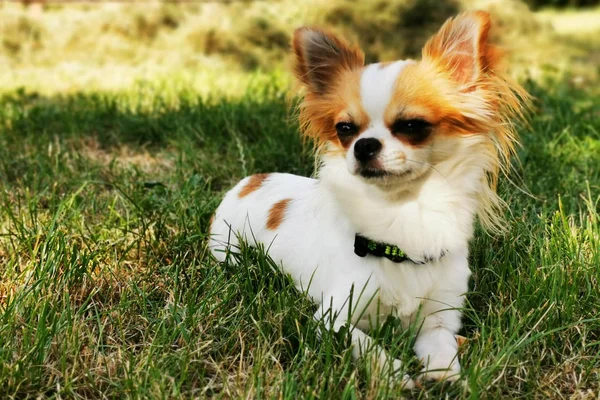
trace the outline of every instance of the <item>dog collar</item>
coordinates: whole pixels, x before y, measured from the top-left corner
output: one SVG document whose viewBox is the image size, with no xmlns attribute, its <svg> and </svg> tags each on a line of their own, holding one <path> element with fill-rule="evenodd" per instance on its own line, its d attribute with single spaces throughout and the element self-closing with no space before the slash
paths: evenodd
<svg viewBox="0 0 600 400">
<path fill-rule="evenodd" d="M 355 254 L 361 257 L 364 257 L 368 254 L 378 257 L 384 257 L 396 263 L 401 263 L 405 261 L 408 261 L 414 264 L 424 264 L 437 259 L 433 257 L 427 257 L 423 260 L 413 260 L 408 257 L 405 252 L 401 250 L 398 246 L 374 241 L 363 236 L 357 233 L 355 235 L 354 250 Z M 446 252 L 442 252 L 438 259 L 442 258 Z"/>
</svg>

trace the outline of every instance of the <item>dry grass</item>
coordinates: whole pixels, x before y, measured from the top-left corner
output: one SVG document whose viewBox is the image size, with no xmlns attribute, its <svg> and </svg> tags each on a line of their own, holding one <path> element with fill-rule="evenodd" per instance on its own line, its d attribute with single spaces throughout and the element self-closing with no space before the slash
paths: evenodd
<svg viewBox="0 0 600 400">
<path fill-rule="evenodd" d="M 209 81 L 212 89 L 217 87 L 231 93 L 238 93 L 251 78 L 251 72 L 257 69 L 268 71 L 287 68 L 288 42 L 293 29 L 304 24 L 315 24 L 329 27 L 361 44 L 369 61 L 416 57 L 428 36 L 438 28 L 445 19 L 463 10 L 484 9 L 492 12 L 496 27 L 495 40 L 512 54 L 512 64 L 517 75 L 528 74 L 537 78 L 551 70 L 561 74 L 567 70 L 587 81 L 597 79 L 596 58 L 586 55 L 598 49 L 597 28 L 599 9 L 553 18 L 546 12 L 534 14 L 519 0 L 488 1 L 476 0 L 383 0 L 356 3 L 349 0 L 305 1 L 282 0 L 266 2 L 214 2 L 187 4 L 133 3 L 46 5 L 35 4 L 28 7 L 10 3 L 0 5 L 0 62 L 9 67 L 0 73 L 0 84 L 5 90 L 21 86 L 34 87 L 46 92 L 106 89 L 112 90 L 129 86 L 140 81 L 171 80 L 175 75 L 186 86 L 202 90 Z M 572 37 L 573 27 L 582 22 L 590 40 L 583 41 Z"/>
</svg>

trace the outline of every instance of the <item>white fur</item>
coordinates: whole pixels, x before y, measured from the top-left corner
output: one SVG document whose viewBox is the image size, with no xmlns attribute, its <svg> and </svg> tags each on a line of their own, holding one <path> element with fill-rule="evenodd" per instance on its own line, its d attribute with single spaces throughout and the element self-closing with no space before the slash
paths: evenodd
<svg viewBox="0 0 600 400">
<path fill-rule="evenodd" d="M 399 74 L 408 65 L 415 62 L 406 60 L 408 61 L 397 61 L 388 65 L 376 64 L 367 65 L 361 76 L 360 89 L 363 108 L 369 115 L 371 119 L 371 126 L 383 125 L 383 120 L 384 110 L 390 102 L 395 88 L 395 83 Z"/>
<path fill-rule="evenodd" d="M 430 168 L 429 161 L 431 154 L 431 146 L 416 148 L 406 145 L 394 137 L 384 123 L 384 112 L 389 103 L 396 88 L 395 83 L 399 75 L 406 66 L 415 63 L 411 60 L 406 61 L 397 61 L 389 65 L 373 64 L 366 67 L 361 77 L 360 90 L 363 108 L 369 116 L 370 120 L 369 126 L 358 136 L 354 140 L 350 147 L 353 150 L 355 142 L 362 138 L 376 138 L 383 144 L 382 152 L 378 156 L 378 160 L 383 169 L 398 174 L 406 174 L 406 177 L 415 177 L 420 175 Z M 349 171 L 354 174 L 358 173 L 359 165 L 352 151 L 348 151 L 346 155 L 346 163 Z"/>
<path fill-rule="evenodd" d="M 383 123 L 383 111 L 390 100 L 395 81 L 407 62 L 397 62 L 385 68 L 367 66 L 360 85 L 363 104 L 373 123 L 360 137 L 377 137 L 385 141 L 383 156 L 389 158 L 384 165 L 399 172 L 407 163 L 392 163 L 393 153 L 404 152 L 428 162 L 417 174 L 396 179 L 368 181 L 355 174 L 352 150 L 345 156 L 337 152 L 325 153 L 317 180 L 286 174 L 271 174 L 259 189 L 241 198 L 238 193 L 248 183 L 248 177 L 227 193 L 218 209 L 212 226 L 210 246 L 217 259 L 225 260 L 227 246 L 238 244 L 236 232 L 250 244 L 263 243 L 269 254 L 320 307 L 315 318 L 324 318 L 335 329 L 350 323 L 355 356 L 360 356 L 372 343 L 364 331 L 372 323 L 383 320 L 390 314 L 399 318 L 403 324 L 416 323 L 420 328 L 415 346 L 416 354 L 424 363 L 422 378 L 456 377 L 460 370 L 454 336 L 459 331 L 464 292 L 468 291 L 468 242 L 473 234 L 473 222 L 477 207 L 477 193 L 481 190 L 487 161 L 480 156 L 485 142 L 475 135 L 434 141 L 422 155 L 394 139 Z M 446 253 L 441 259 L 420 266 L 407 262 L 399 264 L 369 255 L 361 259 L 352 251 L 356 232 L 377 241 L 396 244 L 416 261 Z M 270 208 L 274 203 L 287 198 L 292 199 L 280 226 L 273 231 L 265 227 Z M 380 362 L 400 369 L 399 361 L 389 359 L 384 351 L 375 346 Z M 405 376 L 405 384 L 411 387 L 412 381 Z M 353 305 L 347 300 L 353 290 Z M 348 307 L 354 311 L 348 320 Z"/>
</svg>

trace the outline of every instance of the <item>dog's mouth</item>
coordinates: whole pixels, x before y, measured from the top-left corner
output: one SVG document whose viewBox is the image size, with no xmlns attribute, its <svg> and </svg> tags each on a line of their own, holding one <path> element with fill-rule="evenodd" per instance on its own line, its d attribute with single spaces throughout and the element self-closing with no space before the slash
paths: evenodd
<svg viewBox="0 0 600 400">
<path fill-rule="evenodd" d="M 379 179 L 388 178 L 401 178 L 405 177 L 409 175 L 413 172 L 412 169 L 407 170 L 402 172 L 392 172 L 387 170 L 376 168 L 361 168 L 358 172 L 361 177 L 369 179 L 374 179 L 381 178 Z"/>
<path fill-rule="evenodd" d="M 359 173 L 362 177 L 367 178 L 379 178 L 383 177 L 391 175 L 389 174 L 391 173 L 385 170 L 372 168 L 364 168 L 360 170 L 359 169 Z"/>
</svg>

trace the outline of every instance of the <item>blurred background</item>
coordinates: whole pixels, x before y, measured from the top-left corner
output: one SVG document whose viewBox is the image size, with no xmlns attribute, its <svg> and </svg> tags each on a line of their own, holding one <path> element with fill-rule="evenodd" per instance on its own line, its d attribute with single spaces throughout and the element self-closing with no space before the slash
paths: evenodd
<svg viewBox="0 0 600 400">
<path fill-rule="evenodd" d="M 296 27 L 307 24 L 329 27 L 361 45 L 370 61 L 417 57 L 424 42 L 448 17 L 464 10 L 483 9 L 491 12 L 495 23 L 494 40 L 511 53 L 511 65 L 516 75 L 538 80 L 550 76 L 566 76 L 575 85 L 590 86 L 590 82 L 597 82 L 600 65 L 600 9 L 598 0 L 506 0 L 490 1 L 468 0 L 381 0 L 363 1 L 341 0 L 272 0 L 268 1 L 202 1 L 178 3 L 157 2 L 47 1 L 4 2 L 0 4 L 0 73 L 0 91 L 28 87 L 47 94 L 64 91 L 109 90 L 124 88 L 141 81 L 155 82 L 159 80 L 177 82 L 201 92 L 220 91 L 234 93 L 247 85 L 248 80 L 264 74 L 280 73 L 281 80 L 288 80 L 288 51 L 291 34 Z"/>
</svg>

